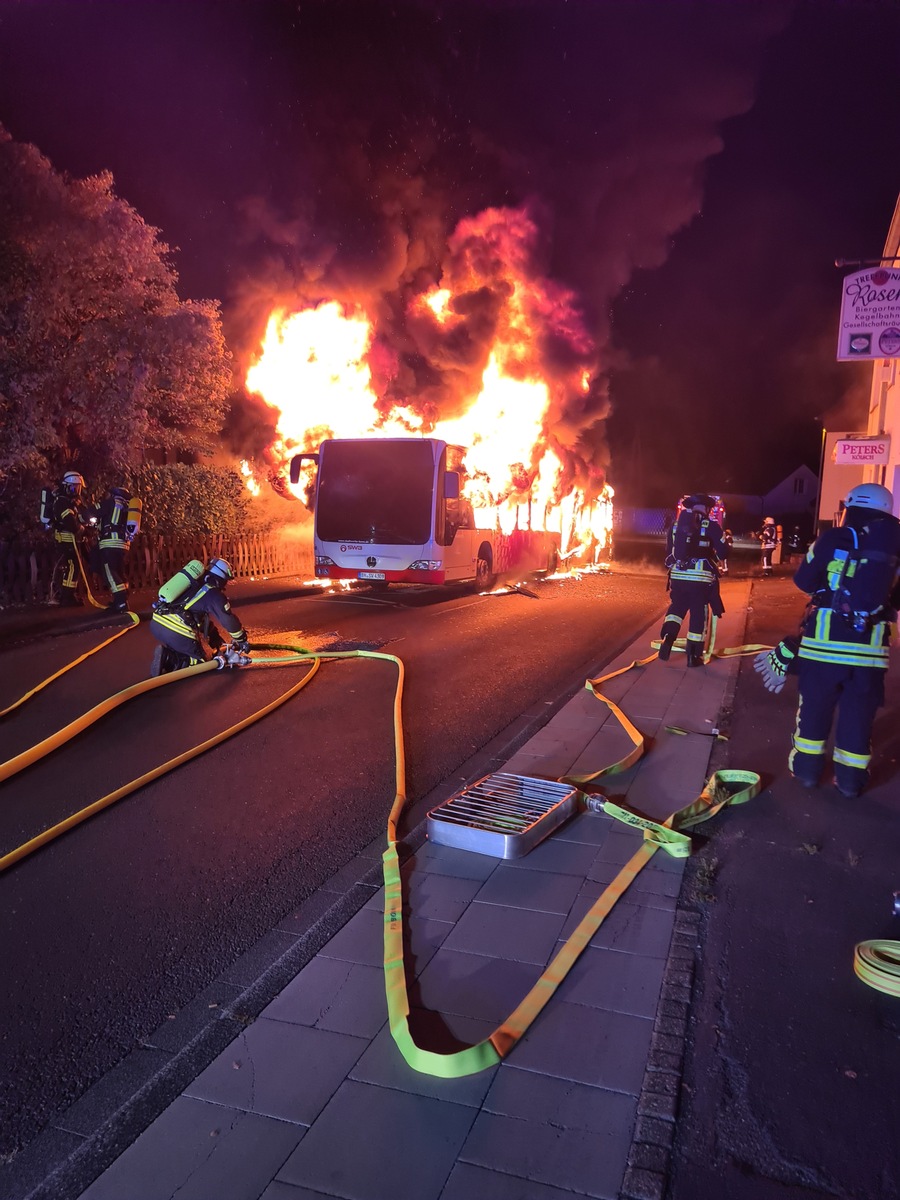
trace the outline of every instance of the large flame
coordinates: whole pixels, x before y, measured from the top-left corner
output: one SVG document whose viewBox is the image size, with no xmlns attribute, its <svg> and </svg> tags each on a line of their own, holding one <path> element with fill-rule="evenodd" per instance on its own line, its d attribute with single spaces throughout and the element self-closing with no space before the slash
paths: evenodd
<svg viewBox="0 0 900 1200">
<path fill-rule="evenodd" d="M 468 391 L 453 396 L 454 416 L 443 418 L 433 405 L 376 394 L 370 362 L 377 335 L 366 309 L 329 300 L 297 311 L 272 311 L 259 354 L 246 375 L 246 386 L 275 410 L 278 437 L 267 453 L 271 462 L 281 469 L 294 452 L 314 449 L 327 437 L 432 435 L 464 448 L 465 492 L 483 522 L 503 528 L 542 528 L 560 532 L 563 556 L 610 541 L 612 491 L 588 464 L 580 464 L 578 487 L 570 455 L 555 441 L 554 421 L 575 395 L 584 396 L 591 387 L 591 370 L 583 363 L 592 350 L 571 293 L 537 274 L 532 262 L 537 229 L 524 211 L 493 209 L 461 222 L 450 241 L 448 261 L 439 285 L 415 296 L 408 305 L 407 318 L 438 343 L 471 345 L 473 306 L 489 295 L 492 305 L 482 368 L 468 374 Z M 542 360 L 543 347 L 551 337 L 567 346 L 574 366 L 549 370 Z"/>
</svg>

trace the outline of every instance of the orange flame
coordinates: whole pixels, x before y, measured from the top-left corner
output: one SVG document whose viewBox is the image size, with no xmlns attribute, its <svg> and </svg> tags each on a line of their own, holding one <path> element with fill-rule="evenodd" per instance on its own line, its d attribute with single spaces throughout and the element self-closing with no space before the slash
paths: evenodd
<svg viewBox="0 0 900 1200">
<path fill-rule="evenodd" d="M 596 541 L 608 522 L 605 539 L 611 530 L 611 490 L 596 478 L 590 502 L 583 489 L 574 487 L 572 463 L 564 464 L 552 430 L 555 418 L 574 395 L 583 396 L 590 390 L 591 372 L 583 363 L 592 346 L 581 325 L 572 294 L 536 273 L 532 260 L 538 229 L 524 211 L 493 209 L 461 222 L 449 243 L 449 257 L 440 284 L 413 298 L 407 314 L 439 339 L 472 338 L 470 315 L 473 304 L 489 292 L 495 304 L 482 369 L 469 376 L 471 392 L 454 397 L 456 416 L 442 418 L 431 404 L 418 411 L 414 395 L 404 404 L 375 393 L 370 359 L 375 339 L 372 321 L 362 307 L 328 301 L 294 312 L 272 311 L 258 356 L 247 372 L 246 385 L 276 411 L 278 436 L 268 455 L 281 466 L 297 450 L 311 450 L 328 437 L 432 435 L 465 448 L 466 495 L 476 509 L 493 509 L 489 520 L 507 531 L 517 526 L 557 530 L 566 544 Z M 550 333 L 573 349 L 573 368 L 548 372 L 540 358 L 541 348 Z"/>
</svg>

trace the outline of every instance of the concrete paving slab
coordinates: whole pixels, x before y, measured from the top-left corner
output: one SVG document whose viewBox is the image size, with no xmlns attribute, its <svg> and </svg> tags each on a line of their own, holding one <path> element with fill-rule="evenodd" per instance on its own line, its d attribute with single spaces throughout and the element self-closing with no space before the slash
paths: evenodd
<svg viewBox="0 0 900 1200">
<path fill-rule="evenodd" d="M 527 963 L 449 949 L 445 945 L 437 953 L 409 990 L 411 1004 L 446 1015 L 461 1015 L 488 1020 L 495 1028 L 512 1013 L 542 973 L 543 964 Z"/>
<path fill-rule="evenodd" d="M 658 872 L 651 878 L 647 877 L 648 868 L 644 868 L 623 894 L 633 903 L 674 913 L 680 881 L 675 877 Z M 596 898 L 611 884 L 622 868 L 610 863 L 597 862 L 592 870 L 590 877 L 585 880 L 582 898 L 589 894 L 589 884 L 595 884 L 597 888 Z M 674 884 L 674 895 L 669 894 Z"/>
<path fill-rule="evenodd" d="M 298 1124 L 311 1125 L 368 1045 L 365 1039 L 280 1021 L 257 1019 L 209 1065 L 185 1091 L 185 1095 L 231 1108 L 273 1117 Z"/>
<path fill-rule="evenodd" d="M 364 907 L 334 936 L 320 952 L 322 956 L 379 967 L 383 966 L 383 914 L 376 910 Z M 407 962 L 414 974 L 420 971 L 454 927 L 449 923 L 412 917 L 404 923 L 407 941 Z"/>
<path fill-rule="evenodd" d="M 260 1014 L 262 1018 L 315 1027 L 372 1039 L 387 1019 L 383 969 L 317 955 Z"/>
<path fill-rule="evenodd" d="M 563 924 L 564 914 L 532 911 L 521 912 L 507 906 L 480 903 L 475 901 L 467 910 L 446 937 L 444 944 L 446 948 L 473 954 L 543 965 L 547 963 Z"/>
<path fill-rule="evenodd" d="M 255 1200 L 302 1139 L 306 1130 L 301 1126 L 184 1097 L 177 1098 L 117 1161 L 82 1193 L 81 1200 L 169 1200 L 176 1195 L 183 1200 Z"/>
<path fill-rule="evenodd" d="M 610 948 L 621 952 L 663 958 L 668 954 L 673 922 L 671 912 L 634 903 L 627 896 L 616 904 L 591 940 L 590 945 Z M 593 904 L 601 890 L 597 884 L 589 883 L 583 887 L 561 932 L 560 940 L 565 941 Z"/>
<path fill-rule="evenodd" d="M 650 1019 L 562 1001 L 557 997 L 542 1013 L 513 1049 L 507 1060 L 511 1066 L 635 1096 L 639 1093 L 646 1065 L 653 1023 Z"/>
<path fill-rule="evenodd" d="M 350 1073 L 349 1078 L 414 1095 L 439 1099 L 474 1108 L 480 1107 L 498 1069 L 494 1067 L 479 1073 L 458 1078 L 445 1079 L 416 1071 L 407 1064 L 395 1043 L 389 1029 L 385 1026 L 372 1042 Z M 490 1035 L 498 1023 L 454 1014 L 443 1016 L 431 1011 L 411 1009 L 410 1026 L 416 1036 L 431 1048 L 451 1050 L 478 1043 Z"/>
<path fill-rule="evenodd" d="M 262 1194 L 258 1200 L 332 1200 L 327 1194 L 309 1189 L 273 1180 Z"/>
<path fill-rule="evenodd" d="M 472 1125 L 474 1111 L 466 1106 L 377 1087 L 350 1079 L 341 1086 L 322 1115 L 278 1173 L 277 1180 L 316 1189 L 353 1200 L 427 1200 L 438 1197 Z M 348 1138 L 352 1137 L 353 1153 L 348 1155 Z"/>
<path fill-rule="evenodd" d="M 666 962 L 664 958 L 651 958 L 640 955 L 625 955 L 613 950 L 589 946 L 576 962 L 560 986 L 557 995 L 561 1001 L 590 1006 L 652 1019 L 656 1013 Z"/>
<path fill-rule="evenodd" d="M 635 1118 L 636 1100 L 631 1096 L 528 1072 L 503 1063 L 461 1153 L 460 1160 L 519 1176 L 526 1187 L 533 1180 L 549 1186 L 565 1179 L 572 1191 L 592 1196 L 613 1198 L 618 1195 Z"/>
<path fill-rule="evenodd" d="M 633 748 L 633 742 L 619 722 L 615 720 L 607 723 L 594 735 L 583 751 L 572 763 L 569 773 L 573 775 L 588 775 L 614 764 L 626 756 Z M 600 787 L 607 786 L 605 779 L 598 781 Z"/>
<path fill-rule="evenodd" d="M 439 845 L 431 842 L 427 842 L 413 855 L 414 869 L 420 871 L 429 871 L 458 878 L 484 880 L 491 874 L 497 863 L 497 859 L 489 856 Z"/>
<path fill-rule="evenodd" d="M 530 910 L 567 915 L 580 889 L 580 877 L 569 874 L 558 874 L 547 871 L 527 869 L 527 859 L 520 867 L 513 867 L 502 861 L 481 887 L 475 898 L 478 902 L 483 903 L 509 906 L 521 910 Z"/>
<path fill-rule="evenodd" d="M 408 916 L 445 922 L 455 923 L 482 886 L 481 879 L 464 879 L 417 869 L 414 858 L 401 869 L 404 909 Z M 385 894 L 383 888 L 379 888 L 365 906 L 383 913 Z"/>
<path fill-rule="evenodd" d="M 573 1192 L 519 1177 L 459 1161 L 454 1168 L 439 1200 L 475 1200 L 488 1197 L 492 1200 L 573 1200 Z M 272 1200 L 283 1200 L 276 1195 Z M 265 1194 L 260 1200 L 266 1200 Z M 290 1200 L 289 1196 L 282 1199 Z"/>
<path fill-rule="evenodd" d="M 582 812 L 573 817 L 554 833 L 554 839 L 562 841 L 573 841 L 585 844 L 594 845 L 601 848 L 612 831 L 615 825 L 613 819 L 605 815 L 591 812 Z"/>
<path fill-rule="evenodd" d="M 551 836 L 543 841 L 525 856 L 517 859 L 505 860 L 508 866 L 514 869 L 523 869 L 584 876 L 596 857 L 596 849 L 593 845 L 558 839 Z"/>
</svg>

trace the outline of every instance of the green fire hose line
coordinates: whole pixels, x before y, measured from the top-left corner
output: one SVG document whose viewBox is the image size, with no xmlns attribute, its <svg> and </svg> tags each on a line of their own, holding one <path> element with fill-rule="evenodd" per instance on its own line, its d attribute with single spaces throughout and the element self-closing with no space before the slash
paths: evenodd
<svg viewBox="0 0 900 1200">
<path fill-rule="evenodd" d="M 0 711 L 0 719 L 12 712 L 57 679 L 134 628 L 139 625 L 139 616 L 135 613 L 129 611 L 126 615 L 130 618 L 130 624 L 82 655 L 76 658 L 27 692 L 11 705 Z"/>
<path fill-rule="evenodd" d="M 878 940 L 871 940 L 857 944 L 854 951 L 854 970 L 856 975 L 870 987 L 896 997 L 900 997 L 900 941 Z"/>
<path fill-rule="evenodd" d="M 402 881 L 397 846 L 397 828 L 406 800 L 402 716 L 403 662 L 395 656 L 367 651 L 311 653 L 291 645 L 262 644 L 253 648 L 288 651 L 288 657 L 253 663 L 257 666 L 293 665 L 310 658 L 314 665 L 301 681 L 269 705 L 225 731 L 118 790 L 0 859 L 0 871 L 99 810 L 247 727 L 291 698 L 312 679 L 322 658 L 371 658 L 395 663 L 398 673 L 393 708 L 396 794 L 389 814 L 383 864 L 385 885 L 384 950 L 385 989 L 392 1037 L 409 1065 L 417 1071 L 446 1078 L 467 1076 L 497 1064 L 513 1047 L 541 1011 L 623 893 L 660 847 L 673 856 L 686 857 L 691 853 L 690 839 L 684 831 L 710 818 L 726 806 L 745 803 L 759 792 L 760 777 L 751 771 L 715 771 L 697 799 L 660 823 L 605 798 L 603 808 L 609 815 L 642 832 L 643 841 L 634 855 L 602 894 L 517 1008 L 491 1035 L 480 1043 L 446 1055 L 418 1046 L 409 1027 L 409 1005 L 404 958 Z M 156 687 L 217 668 L 215 661 L 136 685 L 94 709 L 56 735 L 0 767 L 0 781 L 41 757 L 128 699 Z M 608 675 L 587 681 L 586 686 L 611 709 L 633 742 L 632 750 L 614 764 L 572 782 L 589 784 L 604 776 L 619 773 L 637 761 L 644 752 L 644 738 L 617 706 L 599 691 L 599 684 L 637 666 L 643 666 L 657 658 L 654 654 Z M 900 970 L 900 959 L 890 958 L 895 943 L 865 943 L 857 948 L 855 966 L 860 978 L 895 995 L 900 989 L 893 972 Z"/>
</svg>

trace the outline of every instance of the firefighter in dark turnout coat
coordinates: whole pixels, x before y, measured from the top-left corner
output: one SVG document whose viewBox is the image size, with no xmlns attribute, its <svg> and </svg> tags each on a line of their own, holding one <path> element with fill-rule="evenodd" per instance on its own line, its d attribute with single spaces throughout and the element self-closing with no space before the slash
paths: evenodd
<svg viewBox="0 0 900 1200">
<path fill-rule="evenodd" d="M 54 496 L 51 519 L 55 537 L 66 560 L 61 583 L 61 604 L 74 606 L 82 604 L 77 595 L 78 580 L 81 574 L 77 541 L 86 523 L 85 509 L 82 498 L 85 484 L 83 476 L 77 472 L 71 471 L 65 473 Z"/>
<path fill-rule="evenodd" d="M 789 763 L 792 774 L 807 787 L 817 786 L 825 763 L 825 748 L 836 712 L 833 758 L 835 785 L 844 796 L 856 798 L 866 786 L 871 755 L 871 733 L 877 709 L 884 703 L 884 682 L 888 661 L 890 631 L 900 593 L 897 584 L 900 567 L 900 522 L 892 515 L 893 499 L 889 489 L 877 484 L 859 484 L 847 494 L 842 524 L 821 534 L 793 576 L 796 586 L 811 596 L 798 649 L 799 703 Z"/>
<path fill-rule="evenodd" d="M 127 526 L 130 497 L 130 492 L 120 487 L 111 487 L 108 494 L 96 509 L 97 522 L 99 526 L 98 556 L 100 568 L 111 594 L 110 610 L 123 612 L 128 610 L 127 587 L 123 577 L 125 556 L 130 543 Z"/>
<path fill-rule="evenodd" d="M 661 629 L 662 642 L 658 654 L 660 660 L 668 660 L 685 615 L 690 614 L 687 638 L 687 666 L 692 667 L 701 666 L 705 626 L 708 607 L 719 617 L 724 611 L 719 593 L 718 563 L 728 557 L 721 526 L 709 516 L 714 501 L 709 495 L 701 494 L 687 497 L 672 533 L 668 558 L 671 601 Z"/>
<path fill-rule="evenodd" d="M 230 649 L 245 657 L 249 652 L 248 636 L 225 594 L 225 588 L 233 576 L 230 566 L 224 559 L 214 558 L 210 562 L 203 576 L 176 601 L 171 604 L 160 601 L 156 602 L 150 624 L 151 632 L 158 641 L 188 659 L 191 666 L 207 660 L 202 639 L 210 639 L 210 620 L 232 637 Z"/>
</svg>

